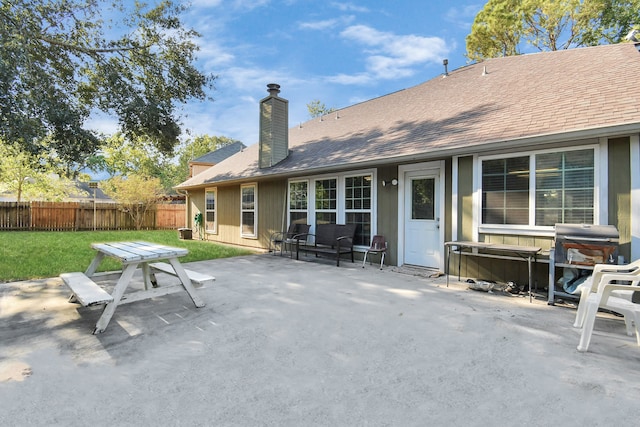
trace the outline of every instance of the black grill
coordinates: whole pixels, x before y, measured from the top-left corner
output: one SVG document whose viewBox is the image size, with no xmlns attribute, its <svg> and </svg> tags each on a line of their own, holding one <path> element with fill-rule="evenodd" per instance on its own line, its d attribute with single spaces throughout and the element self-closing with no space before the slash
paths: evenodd
<svg viewBox="0 0 640 427">
<path fill-rule="evenodd" d="M 555 263 L 587 266 L 604 263 L 614 264 L 618 264 L 618 253 L 619 233 L 615 226 L 611 225 L 555 224 Z"/>
<path fill-rule="evenodd" d="M 549 257 L 549 287 L 548 304 L 555 304 L 555 296 L 561 296 L 567 298 L 577 298 L 576 295 L 562 292 L 562 287 L 556 291 L 556 267 L 577 269 L 585 273 L 589 273 L 584 270 L 592 270 L 595 264 L 618 264 L 619 233 L 614 225 L 559 224 L 555 224 L 555 241 Z"/>
</svg>

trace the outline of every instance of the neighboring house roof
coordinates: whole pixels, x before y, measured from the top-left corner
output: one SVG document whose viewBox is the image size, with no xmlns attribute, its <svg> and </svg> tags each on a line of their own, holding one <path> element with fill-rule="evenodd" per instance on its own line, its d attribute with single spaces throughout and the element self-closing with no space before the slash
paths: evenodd
<svg viewBox="0 0 640 427">
<path fill-rule="evenodd" d="M 290 156 L 271 168 L 259 169 L 257 143 L 226 160 L 223 165 L 214 166 L 178 186 L 183 189 L 201 187 L 213 183 L 239 181 L 271 176 L 292 176 L 348 168 L 432 159 L 511 147 L 528 147 L 532 144 L 554 143 L 561 140 L 590 138 L 640 131 L 640 86 L 637 79 L 637 71 L 640 66 L 640 52 L 634 43 L 616 44 L 491 59 L 464 67 L 416 86 L 345 108 L 289 129 Z"/>
<path fill-rule="evenodd" d="M 79 193 L 67 195 L 66 201 L 94 201 L 94 189 L 90 187 L 89 182 L 73 181 Z M 115 201 L 105 194 L 100 188 L 95 188 L 95 200 L 99 202 L 108 202 L 115 203 Z M 0 195 L 0 201 L 8 201 L 15 202 L 18 198 L 13 194 L 4 193 Z M 41 200 L 39 199 L 30 199 L 33 200 Z"/>
<path fill-rule="evenodd" d="M 115 201 L 104 193 L 101 188 L 91 188 L 88 182 L 74 181 L 78 189 L 82 190 L 85 193 L 81 195 L 72 195 L 68 198 L 73 201 L 92 200 L 94 199 L 94 189 L 95 191 L 95 200 L 102 202 L 111 202 L 115 203 Z"/>
<path fill-rule="evenodd" d="M 191 160 L 191 163 L 216 164 L 221 162 L 231 156 L 243 150 L 246 146 L 242 142 L 238 141 L 231 144 L 222 147 L 214 151 L 208 153 L 195 159 Z"/>
</svg>

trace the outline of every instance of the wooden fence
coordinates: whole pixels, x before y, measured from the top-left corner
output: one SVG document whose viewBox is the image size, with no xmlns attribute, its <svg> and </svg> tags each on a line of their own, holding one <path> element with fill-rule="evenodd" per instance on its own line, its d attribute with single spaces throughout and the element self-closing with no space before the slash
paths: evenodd
<svg viewBox="0 0 640 427">
<path fill-rule="evenodd" d="M 74 230 L 128 230 L 135 229 L 135 225 L 129 214 L 123 210 L 120 205 L 113 203 L 73 202 L 0 202 L 0 230 L 49 230 L 53 231 Z M 186 208 L 184 204 L 158 204 L 146 213 L 143 223 L 143 229 L 176 229 L 184 226 L 186 218 Z"/>
</svg>

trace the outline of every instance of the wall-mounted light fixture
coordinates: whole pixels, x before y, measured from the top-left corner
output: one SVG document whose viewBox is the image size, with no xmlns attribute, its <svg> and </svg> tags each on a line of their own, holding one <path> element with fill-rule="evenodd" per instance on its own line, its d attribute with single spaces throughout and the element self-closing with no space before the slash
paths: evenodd
<svg viewBox="0 0 640 427">
<path fill-rule="evenodd" d="M 384 179 L 381 183 L 383 187 L 386 187 L 387 185 L 391 185 L 395 186 L 398 185 L 398 180 L 394 178 L 390 181 L 385 181 Z"/>
</svg>

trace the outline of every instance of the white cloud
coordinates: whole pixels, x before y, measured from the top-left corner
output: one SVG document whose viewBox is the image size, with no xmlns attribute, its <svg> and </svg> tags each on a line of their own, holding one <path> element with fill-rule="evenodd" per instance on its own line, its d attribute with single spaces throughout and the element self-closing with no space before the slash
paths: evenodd
<svg viewBox="0 0 640 427">
<path fill-rule="evenodd" d="M 444 39 L 437 37 L 427 37 L 415 35 L 398 35 L 388 32 L 382 32 L 364 25 L 355 25 L 347 28 L 340 33 L 343 38 L 366 46 L 365 53 L 369 54 L 366 60 L 366 67 L 371 79 L 390 79 L 408 77 L 414 74 L 416 66 L 430 62 L 437 63 L 448 54 L 449 50 Z M 363 76 L 358 76 L 354 81 L 368 82 Z M 341 78 L 335 82 L 349 81 L 349 79 Z"/>
<path fill-rule="evenodd" d="M 354 16 L 350 15 L 331 19 L 316 21 L 302 22 L 298 24 L 299 29 L 322 30 L 338 27 L 336 26 L 346 25 L 350 24 L 355 18 Z"/>
<path fill-rule="evenodd" d="M 248 10 L 252 10 L 259 7 L 269 4 L 271 0 L 235 0 L 233 3 L 233 7 L 239 9 Z"/>
<path fill-rule="evenodd" d="M 454 24 L 457 27 L 469 31 L 472 25 L 476 15 L 482 10 L 484 4 L 471 4 L 466 6 L 458 7 L 453 7 L 449 9 L 445 15 L 445 20 Z"/>
<path fill-rule="evenodd" d="M 343 3 L 335 2 L 331 2 L 331 6 L 338 9 L 342 11 L 346 11 L 361 12 L 366 13 L 370 11 L 367 7 L 359 6 L 349 2 Z"/>
<path fill-rule="evenodd" d="M 371 75 L 366 73 L 360 73 L 354 75 L 340 74 L 333 76 L 327 77 L 326 80 L 331 83 L 335 83 L 345 85 L 365 85 L 373 83 L 373 79 Z"/>
<path fill-rule="evenodd" d="M 221 66 L 232 63 L 235 59 L 235 54 L 225 51 L 225 49 L 215 44 L 208 44 L 201 47 L 197 54 L 198 58 L 204 65 L 205 71 L 210 72 L 217 73 L 217 69 Z"/>
<path fill-rule="evenodd" d="M 190 4 L 194 7 L 203 8 L 212 8 L 220 6 L 222 2 L 222 0 L 191 0 Z"/>
</svg>

